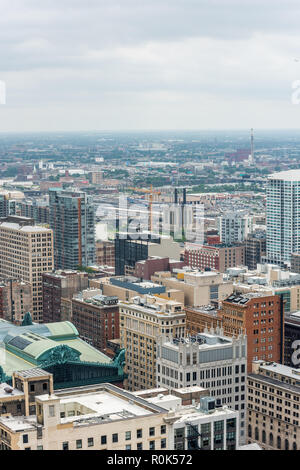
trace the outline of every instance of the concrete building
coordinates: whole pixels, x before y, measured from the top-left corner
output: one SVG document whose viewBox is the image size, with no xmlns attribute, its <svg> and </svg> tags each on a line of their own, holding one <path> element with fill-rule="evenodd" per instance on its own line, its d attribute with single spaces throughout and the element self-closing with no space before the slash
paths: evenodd
<svg viewBox="0 0 300 470">
<path fill-rule="evenodd" d="M 253 364 L 252 371 L 248 377 L 248 395 L 247 399 L 248 403 L 248 443 L 258 443 L 265 450 L 299 450 L 300 442 L 299 409 L 300 403 L 300 374 L 298 370 L 274 362 L 256 361 Z"/>
<path fill-rule="evenodd" d="M 88 286 L 88 273 L 69 270 L 62 271 L 62 269 L 54 272 L 43 273 L 42 278 L 43 306 L 43 322 L 59 322 L 64 320 L 67 318 L 62 318 L 61 307 L 62 299 L 72 299 L 73 295 L 87 288 Z"/>
<path fill-rule="evenodd" d="M 87 297 L 84 294 L 89 291 L 84 291 L 74 296 L 72 300 L 72 321 L 76 328 L 78 329 L 80 337 L 89 344 L 106 354 L 107 354 L 109 349 L 107 344 L 109 340 L 115 339 L 119 339 L 119 314 L 118 297 L 114 296 L 107 296 L 98 294 Z"/>
<path fill-rule="evenodd" d="M 25 314 L 32 311 L 32 289 L 31 284 L 15 279 L 11 279 L 7 278 L 0 281 L 0 318 L 10 321 L 14 323 L 22 323 Z"/>
<path fill-rule="evenodd" d="M 75 270 L 80 266 L 87 266 L 95 264 L 95 219 L 93 199 L 84 192 L 68 191 L 63 191 L 59 189 L 49 189 L 49 195 L 50 217 L 50 226 L 53 230 L 54 238 L 54 260 L 56 269 L 70 269 Z"/>
<path fill-rule="evenodd" d="M 162 335 L 169 334 L 177 338 L 184 336 L 185 332 L 185 314 L 181 303 L 146 295 L 144 298 L 140 297 L 133 298 L 131 302 L 120 302 L 120 333 L 121 345 L 126 351 L 125 370 L 128 375 L 128 379 L 125 386 L 131 391 L 156 387 L 156 372 L 157 340 Z"/>
<path fill-rule="evenodd" d="M 37 416 L 23 418 L 19 417 L 10 417 L 0 418 L 0 441 L 1 450 L 128 450 L 157 450 L 169 448 L 168 435 L 169 425 L 163 420 L 168 414 L 168 410 L 151 403 L 110 384 L 59 391 L 55 391 L 55 395 L 41 395 L 36 397 Z"/>
<path fill-rule="evenodd" d="M 299 231 L 300 223 L 300 210 L 298 200 L 300 189 L 300 170 L 289 170 L 276 173 L 268 177 L 267 192 L 267 249 L 266 258 L 267 262 L 283 265 L 285 263 L 290 263 L 292 253 L 300 251 L 300 235 Z"/>
<path fill-rule="evenodd" d="M 152 276 L 152 281 L 169 289 L 181 290 L 184 294 L 184 302 L 185 306 L 201 306 L 214 303 L 216 305 L 233 292 L 233 283 L 229 280 L 224 280 L 223 275 L 217 272 L 209 271 L 204 272 L 190 269 L 184 269 L 180 270 L 174 270 L 173 275 L 169 272 L 159 272 Z"/>
<path fill-rule="evenodd" d="M 181 338 L 161 337 L 157 344 L 157 386 L 176 388 L 200 386 L 208 390 L 218 406 L 226 405 L 230 408 L 240 413 L 240 442 L 245 442 L 246 404 L 246 391 L 247 339 L 244 335 L 236 339 L 224 337 L 222 330 L 201 333 L 194 337 Z"/>
<path fill-rule="evenodd" d="M 232 245 L 223 244 L 212 246 L 207 245 L 187 244 L 186 245 L 184 253 L 184 258 L 185 264 L 193 268 L 197 268 L 201 270 L 215 270 L 224 273 L 228 268 L 245 265 L 245 244 L 243 243 L 230 244 Z"/>
<path fill-rule="evenodd" d="M 42 273 L 53 270 L 53 235 L 52 230 L 39 226 L 28 225 L 27 219 L 17 218 L 13 218 L 19 222 L 11 222 L 9 217 L 6 222 L 0 223 L 0 277 L 14 278 L 30 284 L 32 287 L 32 316 L 34 321 L 41 322 L 43 318 L 42 279 Z"/>
<path fill-rule="evenodd" d="M 283 304 L 282 299 L 278 296 L 271 296 L 255 293 L 250 293 L 246 294 L 234 294 L 228 297 L 222 304 L 220 315 L 222 319 L 222 326 L 226 336 L 237 336 L 241 333 L 247 334 L 247 343 L 248 359 L 247 363 L 248 371 L 251 371 L 252 363 L 255 360 L 266 360 L 270 361 L 283 362 L 284 352 L 284 321 Z"/>
</svg>

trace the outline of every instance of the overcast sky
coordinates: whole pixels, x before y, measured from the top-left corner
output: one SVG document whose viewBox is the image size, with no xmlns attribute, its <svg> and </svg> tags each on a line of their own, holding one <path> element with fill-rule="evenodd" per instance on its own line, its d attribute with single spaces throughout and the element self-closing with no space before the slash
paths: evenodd
<svg viewBox="0 0 300 470">
<path fill-rule="evenodd" d="M 0 80 L 5 81 L 7 90 L 7 105 L 0 105 L 0 131 L 182 129 L 298 128 L 300 124 L 300 105 L 292 104 L 292 83 L 300 78 L 300 0 L 0 0 Z"/>
</svg>

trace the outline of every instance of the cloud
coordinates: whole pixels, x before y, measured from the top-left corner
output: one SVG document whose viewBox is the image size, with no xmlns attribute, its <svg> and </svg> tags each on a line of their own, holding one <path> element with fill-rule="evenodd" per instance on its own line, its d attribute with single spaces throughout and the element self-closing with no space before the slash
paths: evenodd
<svg viewBox="0 0 300 470">
<path fill-rule="evenodd" d="M 252 126 L 257 127 L 256 120 L 266 127 L 275 122 L 273 113 L 278 109 L 277 124 L 292 127 L 298 112 L 290 103 L 291 83 L 300 78 L 300 65 L 292 59 L 300 56 L 298 24 L 300 5 L 298 0 L 251 0 L 88 0 L 84 2 L 76 0 L 26 0 L 0 0 L 0 79 L 7 82 L 7 105 L 0 107 L 0 117 L 3 130 L 21 130 L 25 128 L 45 130 L 56 125 L 58 129 L 119 128 L 154 127 L 168 128 L 178 126 L 195 128 L 216 122 L 216 127 L 225 127 L 248 126 L 248 121 L 253 119 Z"/>
</svg>

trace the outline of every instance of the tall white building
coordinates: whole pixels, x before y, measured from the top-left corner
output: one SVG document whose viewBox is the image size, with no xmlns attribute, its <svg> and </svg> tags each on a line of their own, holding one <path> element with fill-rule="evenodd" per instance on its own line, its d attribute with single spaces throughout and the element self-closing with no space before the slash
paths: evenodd
<svg viewBox="0 0 300 470">
<path fill-rule="evenodd" d="M 182 339 L 161 337 L 157 344 L 157 366 L 156 371 L 158 387 L 182 388 L 187 387 L 200 386 L 210 391 L 211 397 L 215 399 L 217 406 L 227 406 L 232 409 L 240 412 L 240 442 L 244 443 L 245 437 L 246 405 L 246 387 L 247 339 L 244 335 L 237 338 L 224 337 L 221 329 L 220 334 L 210 333 L 202 333 L 193 338 Z"/>
<path fill-rule="evenodd" d="M 300 251 L 300 170 L 290 170 L 273 174 L 268 177 L 267 192 L 267 236 L 266 261 L 277 264 L 290 263 L 291 253 Z"/>
</svg>

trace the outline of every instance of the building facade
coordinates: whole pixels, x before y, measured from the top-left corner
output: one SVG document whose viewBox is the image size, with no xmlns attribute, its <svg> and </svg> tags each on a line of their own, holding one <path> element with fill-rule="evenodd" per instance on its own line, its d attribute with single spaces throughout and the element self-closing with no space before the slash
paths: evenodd
<svg viewBox="0 0 300 470">
<path fill-rule="evenodd" d="M 34 321 L 42 322 L 43 316 L 42 273 L 53 270 L 53 235 L 52 230 L 43 227 L 28 225 L 27 221 L 22 222 L 21 217 L 18 222 L 11 222 L 9 221 L 0 223 L 0 277 L 15 278 L 30 284 L 32 289 L 32 316 Z"/>
<path fill-rule="evenodd" d="M 228 268 L 245 265 L 245 243 L 238 243 L 229 245 L 224 244 L 212 246 L 206 245 L 187 244 L 184 253 L 184 258 L 185 264 L 193 268 L 197 268 L 201 270 L 215 270 L 224 273 Z"/>
<path fill-rule="evenodd" d="M 275 363 L 270 363 L 262 361 L 258 361 L 253 363 L 252 371 L 248 377 L 248 443 L 258 443 L 264 450 L 299 450 L 300 446 L 299 405 L 300 407 L 300 375 L 299 371 L 292 368 Z"/>
<path fill-rule="evenodd" d="M 183 339 L 161 337 L 157 345 L 157 386 L 176 388 L 200 386 L 208 390 L 218 406 L 226 406 L 240 413 L 240 442 L 245 442 L 246 412 L 246 388 L 247 366 L 247 340 L 245 335 L 235 339 L 224 337 L 220 329 L 218 333 L 213 331 L 207 332 Z"/>
<path fill-rule="evenodd" d="M 73 294 L 80 292 L 88 287 L 88 274 L 83 272 L 73 271 L 69 270 L 63 271 L 54 271 L 56 272 L 43 273 L 42 278 L 43 306 L 43 322 L 59 322 L 65 320 L 62 316 L 61 308 L 62 299 L 72 299 Z"/>
<path fill-rule="evenodd" d="M 241 332 L 247 335 L 247 350 L 248 358 L 247 363 L 248 371 L 251 371 L 252 363 L 255 360 L 266 360 L 270 361 L 283 362 L 284 352 L 284 316 L 282 299 L 278 296 L 251 293 L 246 294 L 233 294 L 222 302 L 222 308 L 219 315 L 222 319 L 222 325 L 226 336 L 238 336 Z"/>
<path fill-rule="evenodd" d="M 170 334 L 178 339 L 185 334 L 185 315 L 182 304 L 176 302 L 158 298 L 153 296 L 145 296 L 144 298 L 138 297 L 134 298 L 131 302 L 120 302 L 120 333 L 121 345 L 126 351 L 125 370 L 128 375 L 126 386 L 129 390 L 138 390 L 152 388 L 156 386 L 156 374 L 157 340 L 161 335 Z"/>
<path fill-rule="evenodd" d="M 93 199 L 84 192 L 66 191 L 50 189 L 49 192 L 50 217 L 50 227 L 52 228 L 54 236 L 54 260 L 56 269 L 68 269 L 75 270 L 80 266 L 87 266 L 95 264 L 95 219 Z"/>
<path fill-rule="evenodd" d="M 300 207 L 298 202 L 300 193 L 300 170 L 290 170 L 273 174 L 268 177 L 267 190 L 267 242 L 266 255 L 267 261 L 276 264 L 282 264 L 291 262 L 291 254 L 300 251 L 300 236 L 299 232 L 300 222 Z"/>
</svg>

